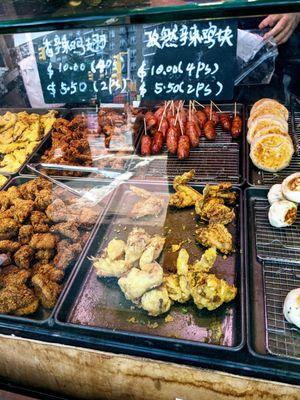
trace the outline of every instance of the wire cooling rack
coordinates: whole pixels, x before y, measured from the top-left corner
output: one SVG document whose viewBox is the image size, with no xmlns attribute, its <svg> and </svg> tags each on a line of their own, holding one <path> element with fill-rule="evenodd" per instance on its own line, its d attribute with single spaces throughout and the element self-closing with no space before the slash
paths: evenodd
<svg viewBox="0 0 300 400">
<path fill-rule="evenodd" d="M 264 285 L 265 308 L 266 314 L 266 339 L 268 351 L 272 354 L 285 357 L 300 358 L 300 329 L 286 321 L 283 314 L 283 305 L 285 298 L 289 291 L 300 287 L 300 270 L 299 265 L 295 265 L 278 263 L 272 263 L 268 262 L 263 265 Z"/>
<path fill-rule="evenodd" d="M 256 246 L 257 256 L 260 261 L 271 261 L 292 262 L 300 265 L 300 218 L 299 213 L 296 221 L 292 226 L 283 228 L 275 228 L 270 225 L 268 218 L 269 204 L 267 199 L 256 199 L 254 203 L 255 233 L 256 231 Z"/>
</svg>

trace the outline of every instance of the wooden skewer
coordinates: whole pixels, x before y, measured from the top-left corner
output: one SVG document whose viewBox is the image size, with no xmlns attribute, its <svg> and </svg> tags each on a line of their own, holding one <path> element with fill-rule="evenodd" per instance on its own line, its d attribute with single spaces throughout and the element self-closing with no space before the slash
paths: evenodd
<svg viewBox="0 0 300 400">
<path fill-rule="evenodd" d="M 219 112 L 222 112 L 220 108 L 213 102 L 211 101 L 212 104 L 216 107 Z"/>
<path fill-rule="evenodd" d="M 171 104 L 173 116 L 175 115 L 174 102 L 172 99 Z"/>
<path fill-rule="evenodd" d="M 203 108 L 205 108 L 205 106 L 198 102 L 199 101 L 194 100 L 195 103 Z"/>
<path fill-rule="evenodd" d="M 166 103 L 164 109 L 164 110 L 162 115 L 160 121 L 158 129 L 158 131 L 160 131 L 161 125 L 165 115 L 166 111 Z"/>
<path fill-rule="evenodd" d="M 145 117 L 144 119 L 144 134 L 147 135 L 147 130 Z"/>
<path fill-rule="evenodd" d="M 212 103 L 211 101 L 210 110 L 210 121 L 212 118 Z"/>
<path fill-rule="evenodd" d="M 179 118 L 179 124 L 181 132 L 181 135 L 184 135 L 182 127 L 182 122 L 180 116 Z"/>
<path fill-rule="evenodd" d="M 234 117 L 236 117 L 236 103 L 235 101 L 234 108 Z"/>
</svg>

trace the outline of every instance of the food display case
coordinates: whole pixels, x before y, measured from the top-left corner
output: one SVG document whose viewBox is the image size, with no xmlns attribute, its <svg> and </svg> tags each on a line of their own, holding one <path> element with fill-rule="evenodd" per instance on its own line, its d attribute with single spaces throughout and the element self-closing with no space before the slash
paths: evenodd
<svg viewBox="0 0 300 400">
<path fill-rule="evenodd" d="M 300 272 L 300 230 L 298 205 L 300 201 L 300 89 L 299 84 L 300 2 L 262 0 L 228 1 L 151 0 L 139 1 L 73 0 L 67 1 L 36 0 L 24 1 L 5 0 L 0 6 L 0 101 L 0 181 L 0 332 L 6 340 L 12 337 L 32 341 L 32 349 L 39 343 L 50 343 L 62 352 L 69 346 L 87 355 L 91 351 L 138 357 L 296 385 L 300 378 Z"/>
</svg>

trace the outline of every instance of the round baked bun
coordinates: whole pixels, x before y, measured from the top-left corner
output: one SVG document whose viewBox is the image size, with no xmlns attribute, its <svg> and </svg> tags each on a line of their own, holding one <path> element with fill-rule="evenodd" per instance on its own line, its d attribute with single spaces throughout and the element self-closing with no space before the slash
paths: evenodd
<svg viewBox="0 0 300 400">
<path fill-rule="evenodd" d="M 298 172 L 291 175 L 284 179 L 282 183 L 282 191 L 284 195 L 285 198 L 291 201 L 299 204 L 300 202 L 300 172 Z"/>
<path fill-rule="evenodd" d="M 297 206 L 295 203 L 285 200 L 274 202 L 269 209 L 268 216 L 269 222 L 273 227 L 280 228 L 287 227 L 291 225 L 296 221 L 297 215 Z"/>
<path fill-rule="evenodd" d="M 250 116 L 248 119 L 247 123 L 247 127 L 250 128 L 252 124 L 258 117 L 268 115 L 272 115 L 279 118 L 284 120 L 285 121 L 286 121 L 285 116 L 282 112 L 282 110 L 278 108 L 269 106 L 265 105 L 267 106 L 262 106 L 257 108 Z"/>
<path fill-rule="evenodd" d="M 248 142 L 251 143 L 256 133 L 257 132 L 262 129 L 265 128 L 272 126 L 278 126 L 281 130 L 281 132 L 286 133 L 288 133 L 288 126 L 287 122 L 283 119 L 273 115 L 269 114 L 268 115 L 264 115 L 259 117 L 255 119 L 248 130 L 247 137 Z"/>
<path fill-rule="evenodd" d="M 284 302 L 283 309 L 283 313 L 285 318 L 288 322 L 293 324 L 299 328 L 300 328 L 300 288 L 296 288 L 296 289 L 291 290 L 287 295 Z"/>
<path fill-rule="evenodd" d="M 285 136 L 289 136 L 289 134 L 279 125 L 272 124 L 270 125 L 260 129 L 253 134 L 252 137 L 253 138 L 250 138 L 250 134 L 248 130 L 247 137 L 247 139 L 250 144 L 255 138 L 261 137 L 271 133 L 276 134 L 280 134 Z"/>
<path fill-rule="evenodd" d="M 271 133 L 267 135 L 260 137 L 254 140 L 251 144 L 250 158 L 255 166 L 260 169 L 265 171 L 274 172 L 280 171 L 288 166 L 292 158 L 294 151 L 292 140 L 289 136 L 280 135 Z"/>
<path fill-rule="evenodd" d="M 289 113 L 286 107 L 280 103 L 276 100 L 272 99 L 264 98 L 255 103 L 251 109 L 250 114 L 251 115 L 258 110 L 263 107 L 275 108 L 281 111 L 282 114 L 285 120 L 287 121 L 289 116 Z"/>
</svg>

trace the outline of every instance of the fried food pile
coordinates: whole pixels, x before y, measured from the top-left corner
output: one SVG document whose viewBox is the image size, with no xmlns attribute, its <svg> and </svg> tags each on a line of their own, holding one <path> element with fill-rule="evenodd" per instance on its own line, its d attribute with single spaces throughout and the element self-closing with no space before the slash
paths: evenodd
<svg viewBox="0 0 300 400">
<path fill-rule="evenodd" d="M 118 278 L 118 284 L 127 299 L 131 301 L 137 306 L 146 310 L 149 315 L 156 316 L 169 310 L 171 306 L 171 301 L 163 284 L 163 269 L 156 261 L 162 252 L 165 242 L 165 238 L 158 235 L 151 236 L 143 228 L 133 228 L 127 238 L 127 242 L 117 239 L 110 241 L 107 247 L 100 257 L 92 258 L 93 265 L 99 278 L 110 277 Z"/>
<path fill-rule="evenodd" d="M 158 216 L 162 212 L 164 203 L 162 198 L 160 196 L 151 194 L 151 192 L 131 185 L 130 188 L 133 193 L 140 198 L 134 205 L 130 213 L 131 217 L 135 219 L 139 219 L 145 217 L 154 216 Z"/>
<path fill-rule="evenodd" d="M 0 187 L 2 187 L 6 182 L 8 178 L 5 176 L 0 174 Z"/>
<path fill-rule="evenodd" d="M 215 263 L 217 257 L 216 248 L 209 248 L 202 256 L 200 261 L 196 261 L 193 265 L 188 265 L 189 257 L 188 252 L 184 249 L 180 250 L 177 261 L 177 274 L 170 274 L 164 278 L 165 287 L 171 300 L 176 301 L 180 303 L 184 303 L 192 299 L 199 310 L 205 308 L 211 311 L 219 307 L 224 303 L 227 303 L 234 299 L 237 293 L 237 289 L 222 279 L 217 278 L 216 275 L 208 273 Z"/>
<path fill-rule="evenodd" d="M 128 151 L 132 151 L 132 145 L 127 144 L 132 141 L 132 130 L 131 123 L 127 122 L 125 114 L 121 114 L 114 111 L 110 111 L 100 110 L 99 113 L 83 114 L 79 114 L 70 121 L 60 118 L 55 122 L 52 134 L 52 145 L 50 149 L 46 150 L 41 160 L 46 163 L 50 163 L 75 166 L 105 168 L 122 169 L 125 163 L 124 157 Z M 73 176 L 83 176 L 83 172 L 61 171 L 57 170 L 54 175 Z M 54 174 L 53 170 L 48 170 L 47 173 Z"/>
<path fill-rule="evenodd" d="M 93 206 L 82 198 L 76 197 L 66 190 L 52 185 L 52 183 L 44 179 L 38 178 L 29 181 L 19 186 L 12 186 L 5 191 L 0 191 L 0 249 L 2 265 L 0 272 L 0 313 L 19 315 L 24 315 L 34 313 L 40 304 L 47 309 L 53 308 L 62 289 L 62 282 L 67 268 L 77 259 L 90 234 L 100 212 L 98 206 Z"/>
<path fill-rule="evenodd" d="M 204 189 L 202 194 L 189 186 L 187 182 L 193 178 L 195 171 L 192 170 L 174 178 L 173 186 L 176 192 L 170 196 L 169 205 L 178 208 L 182 208 L 195 206 L 195 212 L 200 218 L 200 225 L 196 232 L 196 240 L 205 247 L 214 247 L 224 254 L 230 254 L 233 250 L 233 245 L 232 236 L 225 225 L 230 224 L 235 218 L 235 214 L 232 208 L 236 202 L 236 194 L 231 190 L 233 186 L 229 183 L 221 183 L 218 185 L 211 185 L 207 184 Z"/>
<path fill-rule="evenodd" d="M 56 111 L 52 110 L 47 113 L 48 114 L 41 115 L 33 113 L 29 114 L 26 112 L 13 113 L 8 111 L 4 115 L 0 116 L 0 152 L 1 156 L 0 167 L 0 172 L 15 173 L 33 151 L 45 135 L 47 135 L 51 130 L 56 118 Z"/>
</svg>

